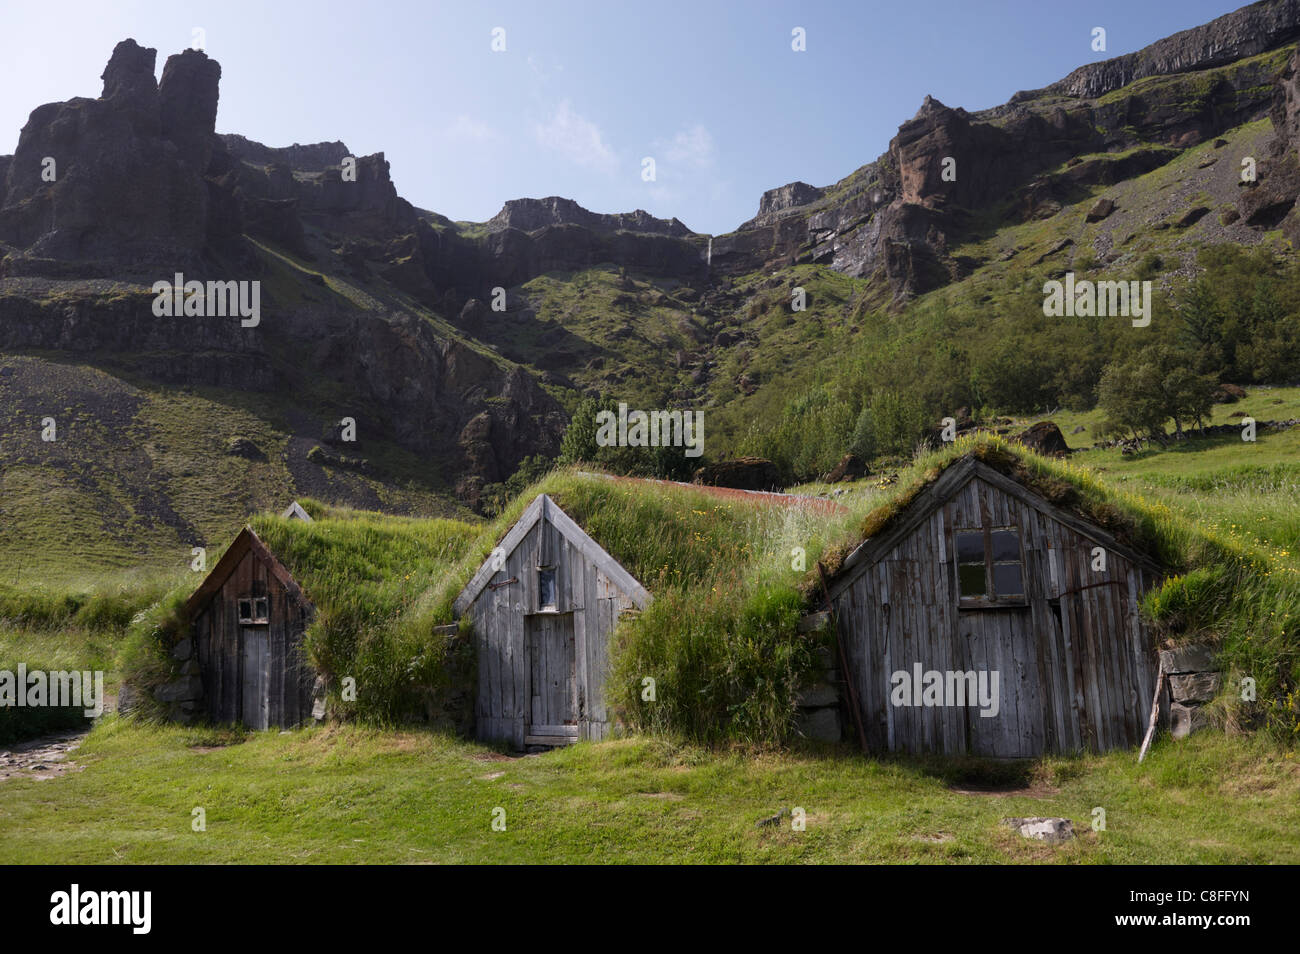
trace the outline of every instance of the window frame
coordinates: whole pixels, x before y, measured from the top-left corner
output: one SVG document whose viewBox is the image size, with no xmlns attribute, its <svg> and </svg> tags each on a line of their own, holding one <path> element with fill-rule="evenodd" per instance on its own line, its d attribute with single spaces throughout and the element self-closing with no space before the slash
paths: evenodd
<svg viewBox="0 0 1300 954">
<path fill-rule="evenodd" d="M 552 564 L 537 566 L 537 585 L 536 592 L 537 608 L 536 613 L 559 613 L 558 573 L 557 567 Z M 544 602 L 543 597 L 544 590 L 542 581 L 546 573 L 550 575 L 551 584 L 550 588 L 551 594 L 551 602 Z"/>
<path fill-rule="evenodd" d="M 239 625 L 268 625 L 270 621 L 269 616 L 269 599 L 266 595 L 258 596 L 251 595 L 237 599 L 236 606 Z"/>
<path fill-rule="evenodd" d="M 1003 525 L 987 525 L 976 527 L 953 527 L 950 540 L 953 580 L 959 610 L 976 609 L 1018 608 L 1028 606 L 1027 582 L 1025 570 L 1024 543 L 1020 527 L 1013 524 Z M 961 562 L 958 539 L 963 536 L 979 536 L 982 542 L 984 577 L 984 589 L 980 596 L 969 596 L 962 593 L 961 584 L 961 567 L 975 565 L 974 561 Z M 1019 569 L 1021 592 L 1015 596 L 999 597 L 995 581 L 995 567 L 1000 565 L 1016 565 Z M 1017 560 L 994 560 L 993 545 L 993 533 L 1006 530 L 1015 534 L 1017 549 Z"/>
</svg>

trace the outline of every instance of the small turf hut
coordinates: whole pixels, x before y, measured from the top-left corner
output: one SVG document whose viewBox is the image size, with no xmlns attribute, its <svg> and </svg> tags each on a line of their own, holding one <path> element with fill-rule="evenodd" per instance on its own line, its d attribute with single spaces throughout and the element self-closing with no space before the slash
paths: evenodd
<svg viewBox="0 0 1300 954">
<path fill-rule="evenodd" d="M 1027 758 L 1049 752 L 1097 751 L 1141 744 L 1159 672 L 1153 642 L 1139 613 L 1139 600 L 1162 576 L 1156 560 L 1119 539 L 1071 502 L 1074 496 L 1064 484 L 1047 496 L 1022 465 L 969 455 L 954 458 L 897 511 L 883 515 L 830 579 L 828 590 L 868 750 Z M 974 699 L 983 690 L 989 703 Z"/>
<path fill-rule="evenodd" d="M 480 739 L 509 741 L 519 749 L 527 745 L 563 745 L 582 739 L 604 739 L 610 726 L 604 696 L 609 638 L 619 617 L 628 610 L 645 608 L 651 598 L 645 588 L 545 493 L 535 498 L 455 599 L 454 614 L 472 618 L 478 652 L 477 734 Z"/>
<path fill-rule="evenodd" d="M 186 614 L 193 622 L 194 650 L 203 687 L 203 706 L 210 721 L 221 723 L 241 722 L 250 728 L 291 727 L 306 721 L 312 712 L 315 675 L 304 655 L 302 640 L 315 609 L 294 578 L 251 528 L 244 528 L 185 605 Z"/>
</svg>

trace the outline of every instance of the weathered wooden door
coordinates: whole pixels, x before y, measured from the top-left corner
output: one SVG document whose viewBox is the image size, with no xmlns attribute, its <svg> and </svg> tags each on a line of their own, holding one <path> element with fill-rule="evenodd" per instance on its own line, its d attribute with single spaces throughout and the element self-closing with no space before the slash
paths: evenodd
<svg viewBox="0 0 1300 954">
<path fill-rule="evenodd" d="M 969 728 L 970 754 L 989 757 L 1033 757 L 1041 754 L 1044 742 L 1042 726 L 1042 701 L 1038 675 L 1037 647 L 1034 642 L 1031 616 L 1028 609 L 966 611 L 960 615 L 959 631 L 966 642 L 967 671 L 975 671 L 977 683 L 988 691 L 984 699 L 967 700 L 966 715 Z M 997 672 L 997 691 L 994 696 L 992 675 Z"/>
<path fill-rule="evenodd" d="M 243 627 L 241 632 L 243 647 L 243 659 L 241 685 L 242 707 L 242 721 L 248 727 L 254 729 L 265 729 L 269 727 L 270 675 L 269 631 L 263 627 Z"/>
<path fill-rule="evenodd" d="M 529 668 L 529 723 L 526 733 L 537 744 L 560 744 L 578 739 L 576 679 L 576 650 L 573 613 L 537 614 L 527 617 Z"/>
</svg>

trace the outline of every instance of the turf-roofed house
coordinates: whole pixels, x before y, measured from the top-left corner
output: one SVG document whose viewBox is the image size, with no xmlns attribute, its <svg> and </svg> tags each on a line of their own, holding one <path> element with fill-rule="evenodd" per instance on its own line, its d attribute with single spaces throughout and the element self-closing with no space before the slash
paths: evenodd
<svg viewBox="0 0 1300 954">
<path fill-rule="evenodd" d="M 302 638 L 315 610 L 292 574 L 249 526 L 242 530 L 185 605 L 187 617 L 192 620 L 194 649 L 203 688 L 203 706 L 211 722 L 242 723 L 252 729 L 298 726 L 311 715 L 316 674 L 307 663 Z"/>
<path fill-rule="evenodd" d="M 1052 752 L 1098 751 L 1141 744 L 1158 676 L 1155 646 L 1138 610 L 1141 596 L 1161 579 L 1161 568 L 1153 558 L 1122 541 L 1090 517 L 1067 481 L 1035 483 L 1022 465 L 970 454 L 953 459 L 900 508 L 882 515 L 829 581 L 829 592 L 867 750 L 1000 757 L 1030 757 Z"/>
<path fill-rule="evenodd" d="M 472 619 L 478 653 L 477 738 L 506 741 L 518 748 L 534 745 L 564 745 L 583 739 L 605 739 L 611 723 L 604 696 L 610 634 L 622 613 L 646 608 L 651 598 L 644 586 L 545 494 L 536 497 L 455 599 L 454 614 Z"/>
</svg>

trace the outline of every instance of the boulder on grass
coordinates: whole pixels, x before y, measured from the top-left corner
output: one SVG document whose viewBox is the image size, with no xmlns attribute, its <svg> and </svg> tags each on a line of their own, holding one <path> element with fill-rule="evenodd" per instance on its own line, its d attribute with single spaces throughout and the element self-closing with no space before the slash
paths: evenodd
<svg viewBox="0 0 1300 954">
<path fill-rule="evenodd" d="M 1228 383 L 1224 383 L 1217 386 L 1212 394 L 1212 402 L 1218 404 L 1226 404 L 1233 403 L 1248 396 L 1245 389 L 1235 384 Z"/>
<path fill-rule="evenodd" d="M 844 455 L 839 462 L 825 477 L 825 482 L 832 483 L 858 479 L 866 475 L 867 469 L 865 462 L 854 454 L 850 453 Z"/>
<path fill-rule="evenodd" d="M 1028 449 L 1046 456 L 1065 456 L 1071 452 L 1058 426 L 1052 421 L 1043 421 L 1035 424 L 1011 439 Z"/>
<path fill-rule="evenodd" d="M 1086 221 L 1090 223 L 1101 221 L 1110 215 L 1115 209 L 1115 203 L 1111 199 L 1103 197 L 1098 199 L 1090 209 L 1086 216 Z"/>
</svg>

